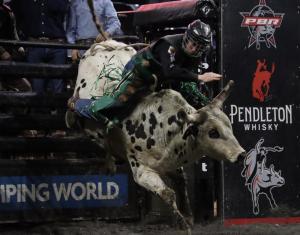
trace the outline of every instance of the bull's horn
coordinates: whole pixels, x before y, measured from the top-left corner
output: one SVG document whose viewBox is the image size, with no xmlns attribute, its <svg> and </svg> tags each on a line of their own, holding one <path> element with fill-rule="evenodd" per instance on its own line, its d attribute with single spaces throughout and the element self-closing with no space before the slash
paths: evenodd
<svg viewBox="0 0 300 235">
<path fill-rule="evenodd" d="M 232 80 L 230 80 L 220 93 L 215 97 L 211 103 L 212 106 L 215 106 L 219 108 L 222 108 L 223 103 L 227 98 L 229 96 L 230 92 L 231 91 L 234 84 L 234 81 Z"/>
</svg>

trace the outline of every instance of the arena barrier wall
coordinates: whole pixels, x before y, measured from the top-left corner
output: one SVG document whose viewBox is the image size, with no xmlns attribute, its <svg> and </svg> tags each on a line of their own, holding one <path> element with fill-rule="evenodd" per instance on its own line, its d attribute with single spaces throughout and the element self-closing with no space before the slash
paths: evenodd
<svg viewBox="0 0 300 235">
<path fill-rule="evenodd" d="M 225 225 L 235 224 L 262 223 L 279 223 L 300 222 L 300 185 L 299 176 L 300 160 L 299 124 L 300 116 L 300 95 L 299 91 L 300 85 L 299 74 L 300 62 L 299 44 L 300 40 L 299 15 L 295 9 L 299 9 L 299 2 L 293 1 L 277 1 L 260 0 L 242 1 L 222 0 L 222 31 L 223 73 L 225 80 L 234 79 L 235 87 L 233 92 L 226 104 L 225 110 L 229 117 L 238 140 L 247 152 L 247 157 L 241 165 L 237 166 L 224 163 L 223 202 L 223 217 Z"/>
</svg>

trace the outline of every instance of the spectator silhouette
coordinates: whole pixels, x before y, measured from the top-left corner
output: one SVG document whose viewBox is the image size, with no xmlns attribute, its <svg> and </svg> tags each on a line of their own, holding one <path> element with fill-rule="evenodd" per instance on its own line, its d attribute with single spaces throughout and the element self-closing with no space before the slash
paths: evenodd
<svg viewBox="0 0 300 235">
<path fill-rule="evenodd" d="M 77 43 L 86 45 L 90 45 L 96 41 L 99 42 L 105 39 L 99 33 L 99 32 L 94 21 L 93 20 L 91 10 L 89 6 L 88 1 L 76 0 L 72 0 L 67 23 L 67 39 L 69 43 Z M 121 25 L 119 20 L 115 9 L 111 0 L 94 0 L 93 2 L 94 10 L 97 20 L 102 26 L 104 33 L 107 37 L 122 35 L 123 33 L 121 30 Z M 71 51 L 72 60 L 77 61 L 80 57 L 83 51 L 75 50 Z"/>
<path fill-rule="evenodd" d="M 18 26 L 26 40 L 40 42 L 65 42 L 66 39 L 65 34 L 66 34 L 64 24 L 69 5 L 69 0 L 11 0 L 11 7 L 15 13 Z M 66 49 L 48 48 L 38 48 L 28 48 L 27 57 L 27 61 L 31 63 L 65 64 L 67 55 Z M 33 90 L 38 93 L 43 93 L 49 90 L 55 93 L 61 93 L 65 87 L 62 79 L 31 79 Z"/>
</svg>

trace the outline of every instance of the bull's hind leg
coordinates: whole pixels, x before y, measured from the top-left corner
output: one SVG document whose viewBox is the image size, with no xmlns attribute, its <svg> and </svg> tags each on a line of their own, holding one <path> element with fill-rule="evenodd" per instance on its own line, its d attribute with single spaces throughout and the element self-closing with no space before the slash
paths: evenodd
<svg viewBox="0 0 300 235">
<path fill-rule="evenodd" d="M 85 131 L 87 134 L 94 142 L 96 144 L 101 148 L 105 150 L 105 164 L 106 174 L 113 175 L 116 173 L 116 169 L 117 169 L 115 161 L 115 157 L 113 155 L 107 139 L 108 138 L 102 135 L 100 130 L 98 129 L 95 130 L 97 131 L 91 131 L 91 130 L 86 128 Z"/>
<path fill-rule="evenodd" d="M 136 161 L 133 160 L 135 159 L 129 159 L 135 182 L 142 186 L 143 187 L 161 197 L 162 200 L 170 206 L 173 212 L 177 218 L 180 224 L 181 228 L 187 231 L 187 234 L 191 234 L 191 229 L 190 227 L 183 216 L 180 212 L 177 207 L 176 200 L 176 195 L 174 191 L 174 190 L 167 186 L 163 180 L 161 178 L 158 173 L 157 173 L 148 167 L 141 165 Z"/>
</svg>

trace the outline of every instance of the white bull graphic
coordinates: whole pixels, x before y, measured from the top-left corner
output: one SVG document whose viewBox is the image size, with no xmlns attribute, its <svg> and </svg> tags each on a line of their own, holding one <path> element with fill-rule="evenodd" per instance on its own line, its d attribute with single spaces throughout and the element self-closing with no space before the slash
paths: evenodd
<svg viewBox="0 0 300 235">
<path fill-rule="evenodd" d="M 276 187 L 281 187 L 285 184 L 285 180 L 281 175 L 281 171 L 275 171 L 273 163 L 268 169 L 266 166 L 266 161 L 268 152 L 282 152 L 284 149 L 278 146 L 272 147 L 263 147 L 261 146 L 265 139 L 261 138 L 257 143 L 255 147 L 248 152 L 246 157 L 244 161 L 244 168 L 241 174 L 246 180 L 245 184 L 248 188 L 251 193 L 253 206 L 253 212 L 255 215 L 259 214 L 259 196 L 264 195 L 266 196 L 272 208 L 276 208 L 277 205 L 272 193 L 272 189 Z"/>
<path fill-rule="evenodd" d="M 208 105 L 198 110 L 189 105 L 180 93 L 169 89 L 151 93 L 142 99 L 127 118 L 122 121 L 120 127 L 112 130 L 108 137 L 108 141 L 104 141 L 101 124 L 90 120 L 85 120 L 84 129 L 88 135 L 93 137 L 99 145 L 109 144 L 112 152 L 107 155 L 110 169 L 114 169 L 113 158 L 125 158 L 129 162 L 135 182 L 162 198 L 163 201 L 169 205 L 177 218 L 181 227 L 190 233 L 190 227 L 193 223 L 182 166 L 193 163 L 204 155 L 220 160 L 226 159 L 232 162 L 237 161 L 239 155 L 245 152 L 234 136 L 230 122 L 227 116 L 222 112 L 221 108 L 224 101 L 228 96 L 233 84 L 232 80 L 217 97 Z M 126 52 L 124 45 L 114 41 L 106 41 L 105 45 L 93 46 L 94 53 L 88 51 L 85 57 L 80 63 L 78 76 L 75 90 L 79 90 L 80 97 L 85 98 L 99 95 L 93 87 L 95 83 L 100 82 L 98 78 L 103 68 L 107 63 L 106 59 L 111 58 L 113 51 L 115 61 L 123 61 L 123 65 L 134 53 L 134 49 L 128 48 Z M 173 188 L 166 184 L 164 180 L 165 176 L 177 181 L 175 184 L 178 189 L 177 198 L 183 198 L 183 211 L 178 210 L 176 200 L 176 194 Z M 106 84 L 105 76 L 102 77 L 102 84 Z M 111 47 L 116 47 L 115 51 L 107 50 Z"/>
</svg>

